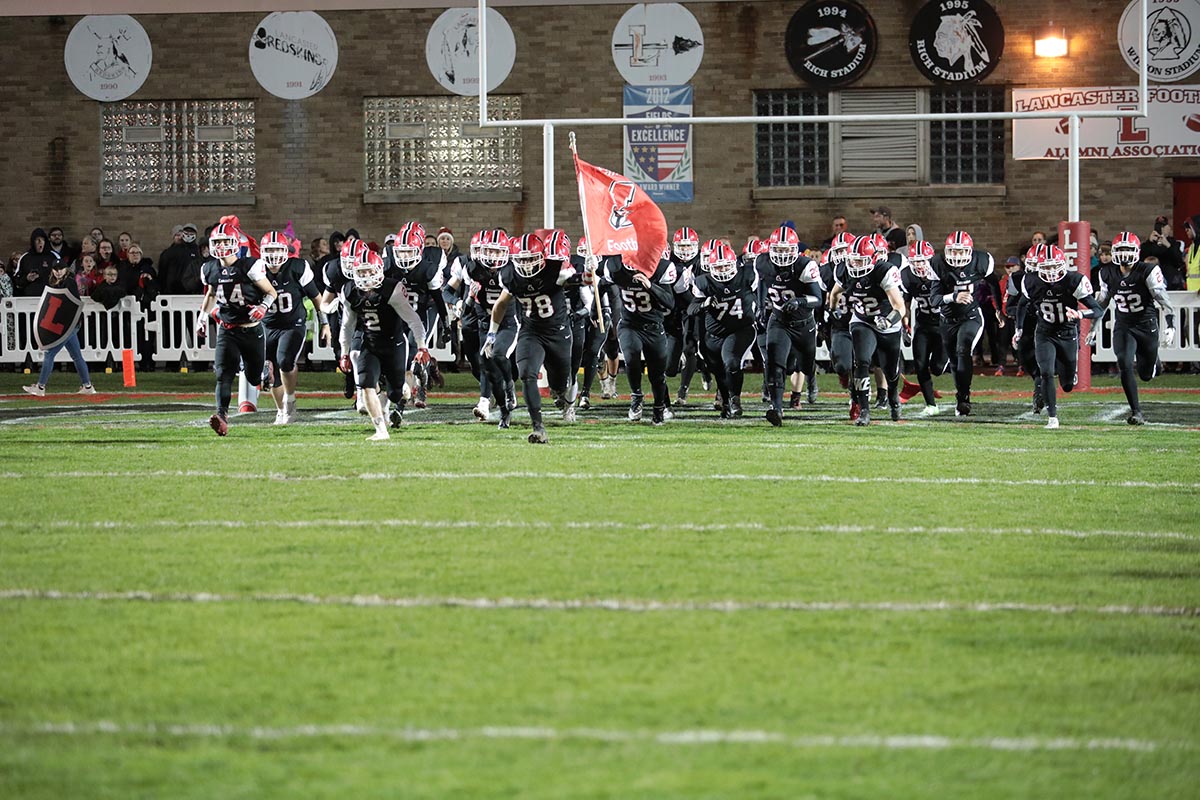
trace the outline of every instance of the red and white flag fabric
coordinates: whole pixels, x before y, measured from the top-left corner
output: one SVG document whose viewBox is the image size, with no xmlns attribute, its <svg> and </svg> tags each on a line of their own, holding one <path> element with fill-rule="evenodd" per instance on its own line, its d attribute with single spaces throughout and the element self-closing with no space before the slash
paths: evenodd
<svg viewBox="0 0 1200 800">
<path fill-rule="evenodd" d="M 592 253 L 597 256 L 620 255 L 623 262 L 650 277 L 654 274 L 667 246 L 667 225 L 661 210 L 634 181 L 622 175 L 583 161 L 576 154 L 574 158 L 581 203 Z"/>
</svg>

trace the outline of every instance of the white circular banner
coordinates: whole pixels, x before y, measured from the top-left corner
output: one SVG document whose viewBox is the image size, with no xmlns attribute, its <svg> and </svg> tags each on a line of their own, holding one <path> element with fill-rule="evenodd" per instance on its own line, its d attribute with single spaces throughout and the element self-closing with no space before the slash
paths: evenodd
<svg viewBox="0 0 1200 800">
<path fill-rule="evenodd" d="M 684 6 L 677 3 L 638 4 L 630 8 L 621 18 L 614 30 L 612 40 L 612 51 L 615 64 L 626 83 L 635 86 L 665 85 L 676 86 L 687 84 L 699 67 L 703 56 L 703 34 L 697 20 Z"/>
<path fill-rule="evenodd" d="M 150 72 L 152 61 L 152 48 L 150 40 L 144 29 L 133 17 L 126 15 L 94 15 L 84 17 L 75 25 L 67 39 L 64 51 L 64 61 L 67 73 L 77 89 L 86 96 L 102 102 L 111 102 L 126 99 L 140 88 Z"/>
<path fill-rule="evenodd" d="M 426 56 L 428 67 L 438 83 L 451 92 L 467 96 L 479 96 L 478 59 L 479 38 L 477 9 L 456 8 L 445 11 L 433 24 L 427 37 Z M 487 11 L 487 92 L 494 91 L 509 75 L 515 62 L 516 44 L 511 27 L 499 12 L 489 7 Z"/>
<path fill-rule="evenodd" d="M 336 37 L 327 22 L 317 13 L 304 11 L 300 12 L 275 12 L 263 19 L 255 29 L 249 44 L 249 60 L 253 74 L 263 88 L 277 97 L 291 100 L 307 98 L 319 92 L 329 83 L 337 66 L 338 48 Z"/>
<path fill-rule="evenodd" d="M 1176 82 L 1190 77 L 1200 69 L 1200 0 L 1149 0 L 1146 23 L 1148 60 L 1147 69 L 1148 79 L 1159 82 Z M 1139 13 L 1141 0 L 1131 0 L 1123 13 L 1118 26 L 1118 41 L 1122 54 L 1130 68 L 1136 72 L 1140 72 Z"/>
</svg>

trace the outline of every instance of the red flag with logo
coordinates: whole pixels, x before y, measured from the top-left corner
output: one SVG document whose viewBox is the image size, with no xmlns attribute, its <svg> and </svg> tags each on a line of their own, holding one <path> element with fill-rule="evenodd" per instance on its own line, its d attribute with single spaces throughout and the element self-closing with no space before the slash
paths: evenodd
<svg viewBox="0 0 1200 800">
<path fill-rule="evenodd" d="M 624 176 L 581 160 L 575 154 L 575 165 L 583 215 L 592 253 L 599 256 L 620 255 L 624 263 L 648 276 L 653 276 L 667 246 L 667 225 L 661 210 L 635 182 Z"/>
</svg>

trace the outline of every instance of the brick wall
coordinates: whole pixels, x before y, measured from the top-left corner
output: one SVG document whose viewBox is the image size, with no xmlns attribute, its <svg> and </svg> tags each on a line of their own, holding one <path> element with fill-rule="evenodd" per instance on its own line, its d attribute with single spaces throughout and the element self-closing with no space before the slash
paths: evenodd
<svg viewBox="0 0 1200 800">
<path fill-rule="evenodd" d="M 253 78 L 246 56 L 249 36 L 262 14 L 139 16 L 154 45 L 154 69 L 135 99 L 252 97 L 257 100 L 257 203 L 252 207 L 101 207 L 99 203 L 99 105 L 77 92 L 65 73 L 61 51 L 76 18 L 56 27 L 47 17 L 0 18 L 0 39 L 8 43 L 0 76 L 0 248 L 24 250 L 31 227 L 59 224 L 75 239 L 95 224 L 110 234 L 131 230 L 154 258 L 179 221 L 210 222 L 222 213 L 235 212 L 255 234 L 291 221 L 304 240 L 352 225 L 376 241 L 412 217 L 433 228 L 449 224 L 463 241 L 477 228 L 499 224 L 512 230 L 541 226 L 542 204 L 541 131 L 527 130 L 524 137 L 524 200 L 520 203 L 363 205 L 361 105 L 362 96 L 444 94 L 425 66 L 424 36 L 442 9 L 326 13 L 339 40 L 339 66 L 329 86 L 307 101 L 286 102 L 264 92 Z M 858 231 L 869 223 L 868 208 L 880 201 L 892 205 L 899 223 L 920 222 L 931 240 L 964 226 L 980 244 L 1006 256 L 1036 227 L 1051 228 L 1066 212 L 1066 163 L 1007 161 L 1005 197 L 906 197 L 883 186 L 866 198 L 753 200 L 754 163 L 751 126 L 708 126 L 695 130 L 696 203 L 664 206 L 669 225 L 690 224 L 706 236 L 765 234 L 783 218 L 794 219 L 807 241 L 823 239 L 832 215 L 843 212 Z M 604 6 L 502 8 L 516 36 L 518 57 L 511 75 L 498 91 L 521 94 L 525 116 L 621 116 L 621 80 L 608 52 L 613 28 L 628 4 Z M 690 6 L 706 34 L 706 55 L 693 81 L 697 115 L 751 114 L 754 89 L 802 87 L 784 58 L 783 33 L 798 2 L 702 3 Z M 1054 3 L 1054 20 L 1070 27 L 1070 59 L 1042 60 L 1032 58 L 1033 31 L 1050 20 L 1046 3 L 1029 0 L 992 0 L 1007 28 L 1004 58 L 985 83 L 1004 86 L 1131 85 L 1137 80 L 1116 49 L 1116 25 L 1125 3 L 1117 0 L 1062 0 Z M 1106 235 L 1126 225 L 1145 235 L 1154 216 L 1171 211 L 1171 177 L 1200 174 L 1200 159 L 1083 161 L 1083 216 Z M 855 87 L 928 86 L 908 57 L 907 25 L 924 0 L 867 0 L 881 36 L 880 51 L 869 74 Z M 575 235 L 580 226 L 565 129 L 559 131 L 555 166 L 557 221 Z M 578 129 L 580 148 L 587 159 L 613 168 L 621 165 L 621 136 L 618 128 Z M 407 33 L 412 46 L 398 44 Z"/>
</svg>

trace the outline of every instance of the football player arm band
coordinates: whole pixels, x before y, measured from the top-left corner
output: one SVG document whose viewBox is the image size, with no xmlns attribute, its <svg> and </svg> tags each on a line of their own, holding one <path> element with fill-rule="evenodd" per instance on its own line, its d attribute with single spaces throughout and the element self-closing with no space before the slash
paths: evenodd
<svg viewBox="0 0 1200 800">
<path fill-rule="evenodd" d="M 458 292 L 459 286 L 454 284 L 458 277 L 452 277 L 449 281 L 444 284 L 441 290 L 441 295 L 444 303 L 448 306 L 454 306 L 459 300 Z"/>
<path fill-rule="evenodd" d="M 512 296 L 507 289 L 503 289 L 493 306 L 489 328 L 489 333 L 493 334 L 498 332 L 504 319 L 511 300 Z"/>
<path fill-rule="evenodd" d="M 396 312 L 398 317 L 408 326 L 413 335 L 416 342 L 423 345 L 426 337 L 426 330 L 424 322 L 418 313 L 413 309 L 408 300 L 408 295 L 403 284 L 398 282 L 388 302 Z"/>
</svg>

